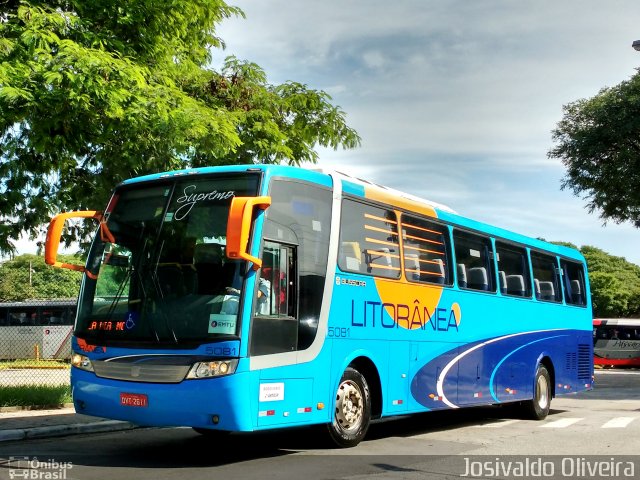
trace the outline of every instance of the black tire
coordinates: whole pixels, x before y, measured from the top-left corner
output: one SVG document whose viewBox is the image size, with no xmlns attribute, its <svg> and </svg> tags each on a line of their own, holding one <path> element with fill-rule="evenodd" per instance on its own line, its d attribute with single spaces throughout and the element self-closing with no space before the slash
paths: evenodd
<svg viewBox="0 0 640 480">
<path fill-rule="evenodd" d="M 523 412 L 527 418 L 535 420 L 542 420 L 546 418 L 549 412 L 552 395 L 552 388 L 550 376 L 548 371 L 544 365 L 539 364 L 537 368 L 534 380 L 534 388 L 532 400 L 523 403 Z"/>
<path fill-rule="evenodd" d="M 336 392 L 336 397 L 332 422 L 327 425 L 328 433 L 330 438 L 334 444 L 342 448 L 353 447 L 359 444 L 365 436 L 369 428 L 371 417 L 371 402 L 370 391 L 366 380 L 362 374 L 353 368 L 347 368 L 343 374 Z"/>
</svg>

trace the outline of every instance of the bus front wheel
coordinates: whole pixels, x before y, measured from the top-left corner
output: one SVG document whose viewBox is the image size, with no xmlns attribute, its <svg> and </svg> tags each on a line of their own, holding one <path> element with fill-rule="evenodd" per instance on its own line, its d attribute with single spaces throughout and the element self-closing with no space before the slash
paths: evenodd
<svg viewBox="0 0 640 480">
<path fill-rule="evenodd" d="M 524 404 L 524 412 L 528 418 L 536 420 L 542 420 L 547 417 L 550 409 L 551 397 L 551 382 L 549 373 L 547 369 L 544 365 L 540 364 L 537 368 L 534 381 L 533 399 Z"/>
<path fill-rule="evenodd" d="M 365 377 L 359 372 L 352 368 L 347 368 L 343 374 L 336 393 L 335 408 L 332 422 L 328 426 L 329 437 L 338 447 L 352 447 L 357 445 L 366 435 L 371 419 L 371 401 L 369 388 Z"/>
</svg>

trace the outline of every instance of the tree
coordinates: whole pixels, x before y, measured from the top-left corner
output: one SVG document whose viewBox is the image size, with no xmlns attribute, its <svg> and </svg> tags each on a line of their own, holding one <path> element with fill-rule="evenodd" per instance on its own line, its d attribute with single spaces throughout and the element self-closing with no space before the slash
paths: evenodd
<svg viewBox="0 0 640 480">
<path fill-rule="evenodd" d="M 243 13 L 221 0 L 30 0 L 4 0 L 0 23 L 0 253 L 14 250 L 12 242 L 23 232 L 36 237 L 40 226 L 59 210 L 102 209 L 114 185 L 131 176 L 179 168 L 238 163 L 298 163 L 317 160 L 316 146 L 353 148 L 360 144 L 358 134 L 346 124 L 345 115 L 326 93 L 295 82 L 271 85 L 259 65 L 229 57 L 219 72 L 209 67 L 213 52 L 224 44 L 215 34 L 215 26 L 225 18 Z M 74 236 L 81 236 L 85 229 L 74 230 Z"/>
<path fill-rule="evenodd" d="M 571 189 L 574 194 L 585 197 L 590 212 L 599 211 L 601 218 L 619 223 L 630 221 L 640 228 L 640 74 L 636 74 L 631 79 L 611 88 L 605 88 L 592 98 L 578 100 L 563 107 L 564 114 L 553 133 L 553 138 L 557 145 L 549 151 L 548 157 L 561 159 L 567 171 L 561 187 Z"/>
<path fill-rule="evenodd" d="M 640 317 L 640 267 L 627 261 L 623 258 L 611 255 L 598 248 L 590 246 L 584 246 L 580 249 L 586 260 L 589 272 L 594 316 L 599 317 Z"/>
<path fill-rule="evenodd" d="M 77 298 L 81 281 L 82 273 L 65 269 L 51 268 L 45 264 L 43 257 L 34 255 L 21 255 L 12 260 L 0 264 L 0 301 L 22 301 L 31 299 Z M 78 258 L 68 255 L 59 255 L 60 260 L 73 263 L 83 263 Z"/>
</svg>

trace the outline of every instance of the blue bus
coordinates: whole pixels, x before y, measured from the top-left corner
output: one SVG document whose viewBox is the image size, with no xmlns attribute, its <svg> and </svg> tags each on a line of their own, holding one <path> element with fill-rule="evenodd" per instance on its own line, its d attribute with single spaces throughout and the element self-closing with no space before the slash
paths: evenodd
<svg viewBox="0 0 640 480">
<path fill-rule="evenodd" d="M 46 253 L 47 264 L 84 271 L 74 331 L 72 381 L 74 405 L 78 412 L 151 426 L 187 426 L 208 435 L 325 423 L 329 437 L 340 447 L 354 446 L 364 438 L 372 418 L 481 405 L 515 403 L 531 418 L 545 419 L 553 396 L 592 388 L 593 373 L 592 313 L 585 260 L 579 252 L 464 218 L 444 206 L 338 173 L 283 166 L 250 165 L 201 168 L 157 174 L 125 181 L 116 188 L 104 212 L 88 211 L 59 214 L 50 222 Z M 95 218 L 99 225 L 85 266 L 59 263 L 56 256 L 64 221 L 73 217 Z"/>
</svg>

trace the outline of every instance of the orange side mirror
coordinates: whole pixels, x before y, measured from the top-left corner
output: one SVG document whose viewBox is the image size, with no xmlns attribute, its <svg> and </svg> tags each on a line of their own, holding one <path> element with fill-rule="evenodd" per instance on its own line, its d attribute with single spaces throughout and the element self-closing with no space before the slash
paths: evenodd
<svg viewBox="0 0 640 480">
<path fill-rule="evenodd" d="M 96 211 L 76 211 L 63 213 L 56 215 L 51 221 L 48 228 L 45 246 L 45 263 L 52 266 L 60 268 L 65 268 L 81 272 L 85 272 L 85 266 L 65 263 L 57 261 L 57 256 L 63 228 L 66 220 L 72 218 L 93 218 L 100 222 L 101 226 L 103 225 L 102 219 L 103 217 L 102 212 Z M 106 224 L 104 224 L 104 228 L 108 233 L 105 235 L 110 236 L 110 232 L 106 228 Z M 101 234 L 103 229 L 101 228 Z"/>
<path fill-rule="evenodd" d="M 271 197 L 267 196 L 260 196 L 258 197 L 234 197 L 230 206 L 227 228 L 227 234 L 226 255 L 232 259 L 242 259 L 253 262 L 253 270 L 258 270 L 262 264 L 262 260 L 249 254 L 247 250 L 253 212 L 256 207 L 264 210 L 271 205 Z"/>
</svg>

